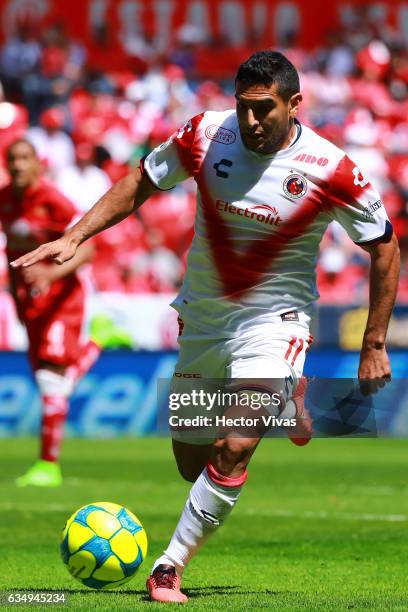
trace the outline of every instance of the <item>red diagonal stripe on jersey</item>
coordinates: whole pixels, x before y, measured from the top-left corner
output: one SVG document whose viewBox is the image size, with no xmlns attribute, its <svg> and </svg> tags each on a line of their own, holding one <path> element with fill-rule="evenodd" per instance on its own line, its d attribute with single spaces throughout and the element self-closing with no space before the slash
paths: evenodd
<svg viewBox="0 0 408 612">
<path fill-rule="evenodd" d="M 314 340 L 313 336 L 310 334 L 307 341 L 308 345 L 306 349 L 306 354 L 310 349 L 311 345 L 313 344 Z"/>
<path fill-rule="evenodd" d="M 206 221 L 208 235 L 214 260 L 224 288 L 224 296 L 241 295 L 257 284 L 260 278 L 268 268 L 273 260 L 277 258 L 289 242 L 301 236 L 322 209 L 317 193 L 312 194 L 296 211 L 292 218 L 287 221 L 280 231 L 274 232 L 264 238 L 252 241 L 244 255 L 235 251 L 227 223 L 217 211 L 202 177 L 198 177 L 197 181 L 201 194 L 203 215 Z"/>
<path fill-rule="evenodd" d="M 297 339 L 295 338 L 297 337 L 292 337 L 290 341 L 289 346 L 285 354 L 284 358 L 286 361 L 289 357 L 292 350 L 293 349 Z"/>
<path fill-rule="evenodd" d="M 346 156 L 341 160 L 333 175 L 324 181 L 321 188 L 315 185 L 315 189 L 299 203 L 296 211 L 281 229 L 274 231 L 264 238 L 252 240 L 245 254 L 240 254 L 235 250 L 227 223 L 216 209 L 205 180 L 201 171 L 203 159 L 198 149 L 194 134 L 203 116 L 197 116 L 192 121 L 192 130 L 185 142 L 180 138 L 174 138 L 181 164 L 194 177 L 201 193 L 202 207 L 213 257 L 223 288 L 223 294 L 227 297 L 238 297 L 256 285 L 263 274 L 289 243 L 302 235 L 319 213 L 333 206 L 339 206 L 351 201 L 369 186 L 354 185 L 354 176 L 352 171 L 355 166 Z M 330 184 L 330 193 L 324 190 Z"/>
<path fill-rule="evenodd" d="M 296 360 L 298 356 L 302 350 L 304 345 L 304 342 L 302 338 L 298 338 L 299 344 L 299 345 L 296 350 L 292 359 L 291 365 L 294 366 Z"/>
<path fill-rule="evenodd" d="M 353 172 L 357 169 L 356 165 L 346 154 L 340 161 L 334 173 L 328 180 L 328 184 L 330 184 L 330 199 L 329 206 L 344 205 L 351 202 L 354 198 L 358 198 L 366 190 L 371 186 L 369 182 L 364 180 L 362 184 L 359 183 L 358 178 Z"/>
</svg>

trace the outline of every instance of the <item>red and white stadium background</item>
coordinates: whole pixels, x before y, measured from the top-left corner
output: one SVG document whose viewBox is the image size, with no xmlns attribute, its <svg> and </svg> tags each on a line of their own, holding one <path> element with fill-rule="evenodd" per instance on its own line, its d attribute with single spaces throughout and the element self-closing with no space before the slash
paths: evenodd
<svg viewBox="0 0 408 612">
<path fill-rule="evenodd" d="M 57 22 L 65 24 L 67 33 L 86 47 L 89 64 L 107 71 L 126 71 L 135 67 L 126 52 L 130 40 L 140 35 L 145 35 L 164 51 L 174 42 L 178 29 L 184 24 L 195 24 L 210 37 L 219 40 L 213 50 L 203 46 L 200 65 L 208 67 L 211 77 L 233 75 L 240 58 L 246 57 L 251 51 L 248 41 L 255 33 L 258 47 L 275 45 L 284 32 L 298 32 L 297 44 L 309 49 L 321 45 L 330 31 L 352 11 L 363 6 L 368 8 L 367 17 L 383 24 L 388 23 L 399 30 L 408 44 L 408 0 L 384 0 L 375 2 L 368 0 L 325 0 L 323 10 L 321 0 L 0 0 L 0 44 L 15 31 L 16 24 L 30 20 L 40 28 Z M 151 350 L 175 348 L 177 333 L 176 313 L 168 306 L 172 295 L 120 295 L 103 293 L 91 296 L 90 316 L 104 313 L 117 324 L 129 331 L 134 347 Z M 366 310 L 357 304 L 351 309 L 328 307 L 319 309 L 319 322 L 315 331 L 316 344 L 337 345 L 346 350 L 357 350 L 366 320 Z M 10 295 L 3 291 L 0 295 L 0 350 L 26 349 L 25 335 L 17 319 Z M 407 306 L 395 310 L 388 339 L 394 347 L 408 346 L 408 334 L 404 331 L 408 318 Z M 230 48 L 216 46 L 227 40 L 231 42 Z M 100 43 L 102 32 L 106 32 L 106 44 Z M 338 337 L 332 331 L 338 328 Z"/>
<path fill-rule="evenodd" d="M 377 2 L 366 0 L 325 0 L 323 7 L 320 0 L 102 0 L 0 0 L 1 27 L 0 42 L 13 32 L 16 22 L 30 18 L 40 26 L 58 22 L 65 24 L 68 34 L 85 45 L 88 51 L 89 64 L 108 70 L 119 70 L 130 66 L 126 46 L 135 36 L 145 35 L 154 42 L 155 46 L 163 51 L 169 48 L 179 28 L 184 24 L 193 24 L 220 42 L 228 40 L 235 48 L 244 51 L 248 41 L 248 35 L 255 36 L 257 47 L 276 45 L 283 32 L 298 32 L 297 43 L 306 48 L 312 48 L 322 43 L 328 31 L 333 31 L 340 20 L 356 7 L 367 6 L 371 7 L 368 18 L 395 26 L 408 42 L 408 3 L 401 0 L 384 0 Z M 99 43 L 101 31 L 108 34 L 104 44 Z M 217 56 L 217 62 L 223 62 L 223 52 Z"/>
</svg>

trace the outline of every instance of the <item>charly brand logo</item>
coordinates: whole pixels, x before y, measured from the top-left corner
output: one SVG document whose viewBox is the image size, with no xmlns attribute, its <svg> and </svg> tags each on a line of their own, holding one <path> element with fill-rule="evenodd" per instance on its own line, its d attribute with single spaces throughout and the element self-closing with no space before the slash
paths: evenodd
<svg viewBox="0 0 408 612">
<path fill-rule="evenodd" d="M 234 143 L 236 139 L 236 134 L 232 131 L 226 128 L 213 124 L 206 128 L 205 132 L 205 136 L 209 139 L 225 145 L 229 145 Z"/>
<path fill-rule="evenodd" d="M 290 174 L 285 180 L 283 184 L 283 189 L 286 195 L 292 198 L 297 199 L 303 196 L 307 191 L 307 181 L 302 175 L 298 174 Z"/>
<path fill-rule="evenodd" d="M 278 226 L 282 222 L 278 209 L 272 206 L 265 204 L 248 207 L 243 208 L 237 205 L 233 205 L 226 201 L 219 199 L 216 202 L 216 207 L 217 211 L 222 211 L 239 216 L 241 216 L 268 225 Z"/>
<path fill-rule="evenodd" d="M 294 159 L 294 161 L 298 161 L 310 164 L 316 164 L 321 167 L 323 167 L 327 165 L 329 161 L 327 157 L 321 157 L 317 158 L 316 156 L 309 154 L 304 153 L 297 155 Z"/>
<path fill-rule="evenodd" d="M 224 158 L 218 162 L 213 164 L 213 168 L 215 169 L 216 173 L 217 176 L 223 178 L 227 178 L 229 177 L 229 173 L 224 170 L 220 169 L 223 167 L 228 167 L 228 168 L 232 167 L 233 163 L 232 161 Z"/>
<path fill-rule="evenodd" d="M 367 219 L 373 216 L 374 212 L 380 208 L 382 207 L 382 200 L 378 200 L 374 202 L 369 202 L 369 205 L 363 209 L 363 213 L 364 215 Z"/>
</svg>

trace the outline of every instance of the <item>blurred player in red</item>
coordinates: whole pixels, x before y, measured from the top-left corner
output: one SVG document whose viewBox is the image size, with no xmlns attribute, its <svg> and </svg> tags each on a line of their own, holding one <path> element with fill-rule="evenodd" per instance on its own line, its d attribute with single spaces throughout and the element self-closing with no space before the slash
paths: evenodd
<svg viewBox="0 0 408 612">
<path fill-rule="evenodd" d="M 93 342 L 84 340 L 82 336 L 85 293 L 76 271 L 92 257 L 92 246 L 86 246 L 79 250 L 75 258 L 61 266 L 51 261 L 39 263 L 29 269 L 19 270 L 10 269 L 10 284 L 20 320 L 25 324 L 29 342 L 29 357 L 40 393 L 43 407 L 40 459 L 24 475 L 17 479 L 17 485 L 58 486 L 62 481 L 59 459 L 63 430 L 68 410 L 68 400 L 77 379 L 87 371 L 99 354 L 99 349 Z M 48 240 L 62 236 L 65 229 L 77 215 L 74 205 L 51 184 L 41 177 L 40 163 L 33 145 L 24 139 L 15 141 L 7 150 L 7 163 L 11 181 L 0 192 L 0 220 L 7 239 L 7 254 L 9 261 Z"/>
</svg>

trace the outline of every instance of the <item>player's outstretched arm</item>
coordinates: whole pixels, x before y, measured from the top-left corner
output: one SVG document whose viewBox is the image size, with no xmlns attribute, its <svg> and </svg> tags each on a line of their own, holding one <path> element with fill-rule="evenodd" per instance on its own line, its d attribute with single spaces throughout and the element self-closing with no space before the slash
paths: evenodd
<svg viewBox="0 0 408 612">
<path fill-rule="evenodd" d="M 393 235 L 390 242 L 378 244 L 374 246 L 368 246 L 362 247 L 370 254 L 371 260 L 370 283 L 370 297 L 369 312 L 360 357 L 360 362 L 358 375 L 360 380 L 373 380 L 377 381 L 391 379 L 391 369 L 385 345 L 386 336 L 389 322 L 394 304 L 398 285 L 400 261 L 399 250 L 397 238 Z M 372 387 L 366 391 L 376 390 Z"/>
<path fill-rule="evenodd" d="M 145 174 L 143 176 L 139 168 L 135 168 L 130 174 L 119 181 L 71 228 L 58 240 L 42 245 L 33 251 L 24 255 L 11 263 L 13 268 L 27 267 L 46 259 L 51 259 L 60 265 L 73 258 L 79 245 L 89 238 L 119 222 L 128 216 L 146 200 L 156 189 Z"/>
</svg>

